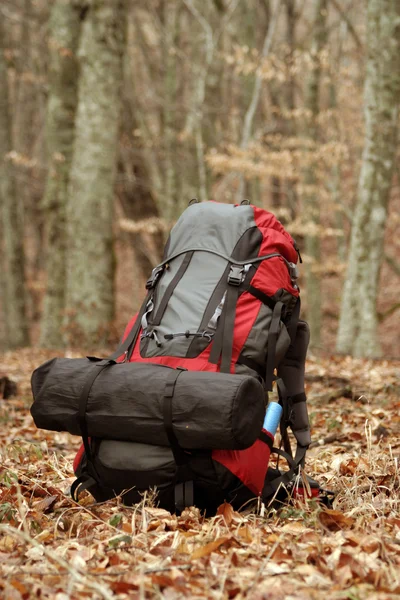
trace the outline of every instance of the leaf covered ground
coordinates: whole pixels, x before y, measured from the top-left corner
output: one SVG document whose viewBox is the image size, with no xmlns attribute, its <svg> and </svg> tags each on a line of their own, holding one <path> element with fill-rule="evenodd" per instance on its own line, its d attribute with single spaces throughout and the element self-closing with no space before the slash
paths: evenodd
<svg viewBox="0 0 400 600">
<path fill-rule="evenodd" d="M 333 357 L 317 360 L 311 357 L 307 369 L 307 391 L 313 431 L 313 443 L 307 458 L 307 473 L 337 494 L 332 509 L 326 509 L 312 501 L 253 512 L 235 513 L 227 503 L 221 506 L 216 517 L 206 519 L 193 507 L 177 517 L 155 506 L 151 498 L 144 497 L 142 504 L 127 508 L 118 499 L 97 505 L 90 496 L 82 496 L 78 505 L 67 494 L 73 480 L 72 461 L 80 442 L 73 435 L 36 430 L 30 415 L 30 374 L 35 367 L 55 354 L 43 351 L 24 350 L 0 355 L 0 377 L 4 374 L 18 384 L 18 395 L 0 401 L 0 598 L 15 600 L 36 598 L 61 600 L 87 598 L 99 599 L 196 598 L 271 600 L 344 599 L 352 600 L 400 598 L 400 362 L 370 361 Z"/>
</svg>

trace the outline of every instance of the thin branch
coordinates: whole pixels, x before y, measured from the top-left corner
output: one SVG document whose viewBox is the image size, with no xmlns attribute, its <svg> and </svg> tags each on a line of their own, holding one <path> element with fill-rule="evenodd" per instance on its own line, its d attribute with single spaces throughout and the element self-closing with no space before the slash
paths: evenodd
<svg viewBox="0 0 400 600">
<path fill-rule="evenodd" d="M 254 119 L 260 98 L 262 85 L 262 78 L 260 72 L 256 70 L 255 81 L 251 101 L 245 116 L 241 142 L 239 146 L 243 149 L 246 149 L 251 138 L 252 128 Z M 261 59 L 264 60 L 268 55 L 270 51 L 281 7 L 281 2 L 277 0 L 273 12 L 271 20 L 270 20 L 265 38 L 261 55 Z M 237 199 L 239 202 L 243 199 L 245 186 L 243 174 L 240 177 L 240 182 L 237 194 Z"/>
<path fill-rule="evenodd" d="M 252 98 L 244 119 L 244 124 L 241 143 L 240 146 L 243 150 L 247 147 L 250 139 L 252 126 L 254 118 L 259 102 L 261 92 L 262 78 L 260 73 L 256 73 L 256 74 Z M 281 2 L 278 1 L 275 6 L 271 20 L 268 27 L 262 50 L 261 57 L 263 60 L 267 57 L 270 51 L 275 31 L 279 16 L 281 6 Z"/>
<path fill-rule="evenodd" d="M 393 271 L 396 275 L 400 277 L 400 267 L 395 259 L 390 256 L 386 254 L 384 256 L 385 261 L 388 265 Z"/>
<path fill-rule="evenodd" d="M 355 42 L 358 49 L 363 51 L 364 46 L 359 37 L 348 15 L 345 11 L 341 6 L 337 0 L 330 0 L 333 6 L 347 25 L 350 33 L 352 37 Z"/>
</svg>

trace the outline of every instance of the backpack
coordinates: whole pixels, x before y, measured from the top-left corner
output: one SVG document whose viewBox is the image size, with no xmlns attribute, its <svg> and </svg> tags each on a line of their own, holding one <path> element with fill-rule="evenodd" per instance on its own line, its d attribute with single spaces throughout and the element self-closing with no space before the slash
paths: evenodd
<svg viewBox="0 0 400 600">
<path fill-rule="evenodd" d="M 119 347 L 108 360 L 92 359 L 102 370 L 117 362 L 131 373 L 126 393 L 135 397 L 137 428 L 133 417 L 124 415 L 124 404 L 112 403 L 112 393 L 107 396 L 112 407 L 108 428 L 105 418 L 97 429 L 89 418 L 88 398 L 101 394 L 100 387 L 91 388 L 99 370 L 82 385 L 78 419 L 84 443 L 73 462 L 77 479 L 70 490 L 75 499 L 86 488 L 99 502 L 119 494 L 127 505 L 137 503 L 147 490 L 156 490 L 159 505 L 173 512 L 194 504 L 211 515 L 224 500 L 238 508 L 259 497 L 266 501 L 284 492 L 319 496 L 319 485 L 309 479 L 305 485 L 298 476 L 311 440 L 304 388 L 305 361 L 309 339 L 309 325 L 300 319 L 300 302 L 296 264 L 301 257 L 295 242 L 274 215 L 245 201 L 240 205 L 192 201 L 172 229 L 165 248 L 162 262 L 154 268 L 146 284 L 147 294 L 139 311 L 127 326 Z M 263 429 L 263 415 L 275 380 L 283 412 L 279 430 L 283 448 L 272 448 L 273 435 Z M 78 431 L 74 425 L 66 425 L 67 418 L 54 424 L 40 418 L 39 409 L 33 404 L 32 413 L 39 427 L 64 428 L 73 433 Z M 268 466 L 271 449 L 286 460 L 289 467 L 284 471 Z M 37 397 L 45 376 L 34 374 L 32 386 Z M 298 444 L 293 456 L 288 430 L 289 426 Z M 116 386 L 123 370 L 112 366 Z M 113 416 L 120 418 L 115 429 L 111 422 Z M 46 367 L 47 380 L 51 375 L 53 367 Z M 113 385 L 111 375 L 103 385 Z"/>
</svg>

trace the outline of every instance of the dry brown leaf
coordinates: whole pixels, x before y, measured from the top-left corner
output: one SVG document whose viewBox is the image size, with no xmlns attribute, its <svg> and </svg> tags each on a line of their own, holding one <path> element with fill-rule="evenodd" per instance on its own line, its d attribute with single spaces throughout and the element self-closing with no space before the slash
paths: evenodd
<svg viewBox="0 0 400 600">
<path fill-rule="evenodd" d="M 224 520 L 227 527 L 229 527 L 231 524 L 233 520 L 234 515 L 234 511 L 230 503 L 224 502 L 223 504 L 218 507 L 217 512 L 216 514 L 223 517 Z"/>
<path fill-rule="evenodd" d="M 0 540 L 0 551 L 3 552 L 11 552 L 15 549 L 17 545 L 17 540 L 13 537 L 8 535 L 4 535 Z"/>
<path fill-rule="evenodd" d="M 41 500 L 38 501 L 33 504 L 33 508 L 37 511 L 45 513 L 46 512 L 50 512 L 56 502 L 59 498 L 60 497 L 56 495 L 52 495 L 46 497 Z"/>
<path fill-rule="evenodd" d="M 191 558 L 193 560 L 204 557 L 208 556 L 217 550 L 223 545 L 227 543 L 232 541 L 232 536 L 225 536 L 227 537 L 222 537 L 210 542 L 204 546 L 198 548 L 192 553 Z"/>
<path fill-rule="evenodd" d="M 336 510 L 329 509 L 325 509 L 319 513 L 319 519 L 324 528 L 330 531 L 337 531 L 341 530 L 348 529 L 354 524 L 355 520 L 351 517 L 346 516 L 345 514 L 340 511 Z"/>
<path fill-rule="evenodd" d="M 237 534 L 241 539 L 243 541 L 250 544 L 253 540 L 253 535 L 252 535 L 250 527 L 246 524 L 246 525 L 240 527 L 237 533 Z"/>
</svg>

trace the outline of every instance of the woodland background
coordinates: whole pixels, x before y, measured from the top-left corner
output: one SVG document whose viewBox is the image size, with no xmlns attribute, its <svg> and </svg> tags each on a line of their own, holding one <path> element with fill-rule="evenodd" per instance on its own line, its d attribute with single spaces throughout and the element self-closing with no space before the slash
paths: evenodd
<svg viewBox="0 0 400 600">
<path fill-rule="evenodd" d="M 319 353 L 338 351 L 360 356 L 400 357 L 399 314 L 399 172 L 397 130 L 400 89 L 399 10 L 395 1 L 359 0 L 212 0 L 150 1 L 94 0 L 1 0 L 0 107 L 0 136 L 2 228 L 0 346 L 4 349 L 34 344 L 48 347 L 97 345 L 115 341 L 143 297 L 143 283 L 159 260 L 168 230 L 192 197 L 230 202 L 246 199 L 276 213 L 300 244 L 304 261 L 300 282 L 305 316 L 311 323 L 313 349 Z"/>
<path fill-rule="evenodd" d="M 9 600 L 145 599 L 292 600 L 397 600 L 400 596 L 400 431 L 399 240 L 400 202 L 397 130 L 400 93 L 400 3 L 396 0 L 95 0 L 0 0 L 0 351 L 0 597 Z M 244 509 L 239 515 L 225 502 L 215 517 L 206 519 L 193 506 L 178 517 L 158 508 L 150 494 L 134 507 L 124 507 L 119 498 L 98 505 L 88 493 L 74 503 L 69 493 L 74 477 L 71 463 L 82 440 L 69 434 L 36 429 L 29 411 L 32 401 L 29 376 L 35 367 L 54 356 L 77 357 L 115 343 L 127 321 L 142 300 L 144 282 L 159 259 L 168 230 L 192 197 L 232 202 L 245 198 L 276 213 L 300 244 L 303 257 L 300 282 L 305 316 L 311 322 L 313 347 L 307 360 L 306 389 L 313 440 L 307 455 L 306 472 L 336 494 L 332 509 L 311 501 Z"/>
</svg>

